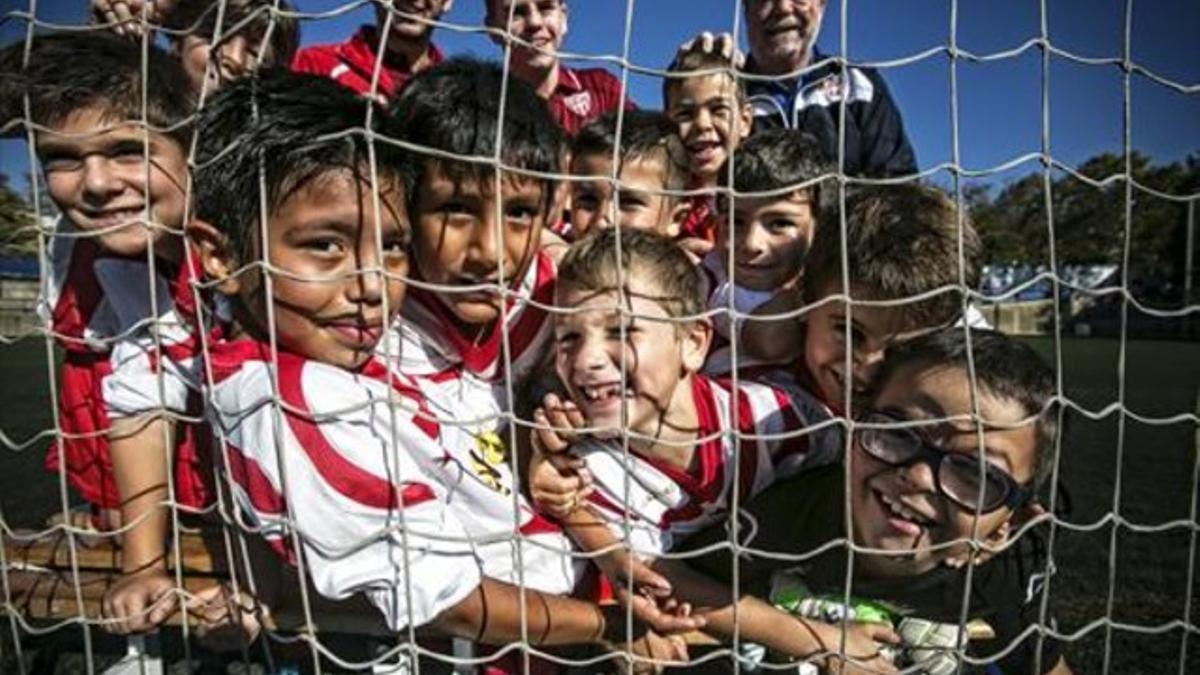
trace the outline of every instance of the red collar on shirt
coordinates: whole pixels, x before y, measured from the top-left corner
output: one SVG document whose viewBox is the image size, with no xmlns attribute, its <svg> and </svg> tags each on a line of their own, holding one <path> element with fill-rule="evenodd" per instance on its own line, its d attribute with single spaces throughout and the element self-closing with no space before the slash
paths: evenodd
<svg viewBox="0 0 1200 675">
<path fill-rule="evenodd" d="M 503 334 L 497 329 L 500 319 L 488 327 L 486 337 L 479 341 L 463 335 L 459 330 L 453 314 L 438 297 L 437 292 L 410 287 L 407 294 L 433 314 L 444 329 L 443 335 L 450 343 L 468 371 L 478 375 L 487 375 L 491 370 L 491 366 L 501 355 Z M 548 320 L 548 311 L 543 307 L 552 303 L 555 277 L 554 262 L 546 255 L 538 251 L 531 263 L 537 276 L 530 294 L 534 303 L 528 303 L 522 308 L 519 316 L 515 317 L 511 314 L 516 298 L 510 295 L 507 300 L 510 352 L 515 360 L 536 336 L 543 321 Z M 518 278 L 514 278 L 509 285 L 510 291 L 522 287 L 527 270 Z M 496 369 L 496 376 L 504 371 Z"/>
<path fill-rule="evenodd" d="M 368 82 L 372 76 L 376 61 L 376 48 L 379 44 L 378 34 L 374 26 L 366 25 L 361 27 L 350 40 L 337 46 L 337 54 L 343 60 Z M 399 69 L 391 66 L 385 58 L 380 71 L 379 91 L 389 96 L 394 94 L 408 82 L 416 73 L 410 69 Z M 444 58 L 442 52 L 431 41 L 426 53 L 430 67 L 441 62 Z"/>
</svg>

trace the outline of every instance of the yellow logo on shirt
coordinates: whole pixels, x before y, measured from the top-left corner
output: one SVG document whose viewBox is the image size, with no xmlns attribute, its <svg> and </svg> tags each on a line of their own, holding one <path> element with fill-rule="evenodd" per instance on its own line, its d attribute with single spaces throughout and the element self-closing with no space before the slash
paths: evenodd
<svg viewBox="0 0 1200 675">
<path fill-rule="evenodd" d="M 502 475 L 499 467 L 503 467 L 506 460 L 506 451 L 502 438 L 494 431 L 489 430 L 475 434 L 475 448 L 469 452 L 471 470 L 486 485 L 493 490 L 507 496 L 511 494 L 511 489 L 502 482 Z"/>
</svg>

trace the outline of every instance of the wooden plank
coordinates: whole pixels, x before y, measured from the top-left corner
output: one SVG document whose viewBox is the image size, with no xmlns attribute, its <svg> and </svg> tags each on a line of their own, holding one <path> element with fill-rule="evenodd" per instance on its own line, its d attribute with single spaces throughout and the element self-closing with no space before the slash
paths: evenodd
<svg viewBox="0 0 1200 675">
<path fill-rule="evenodd" d="M 11 601 L 17 611 L 28 620 L 40 622 L 56 622 L 81 616 L 91 623 L 102 620 L 102 601 L 107 591 L 121 576 L 115 571 L 80 571 L 78 599 L 70 571 L 9 569 L 8 576 Z M 319 633 L 346 634 L 383 637 L 390 634 L 378 612 L 361 604 L 332 602 L 315 598 L 317 604 L 312 611 L 318 623 L 313 629 Z M 275 610 L 265 623 L 269 630 L 290 633 L 299 632 L 305 628 L 304 613 L 299 606 L 298 593 L 284 594 L 285 605 Z M 184 576 L 184 587 L 190 594 L 209 589 L 222 581 L 218 578 L 203 576 Z M 166 622 L 167 626 L 180 627 L 186 616 L 177 610 Z M 191 616 L 191 627 L 196 627 L 195 618 Z"/>
<path fill-rule="evenodd" d="M 168 561 L 169 569 L 173 572 L 181 558 L 184 574 L 227 575 L 226 557 L 219 531 L 181 532 L 179 552 L 172 550 Z M 23 541 L 9 538 L 5 539 L 5 552 L 9 563 L 15 567 L 60 569 L 69 571 L 71 567 L 71 557 L 68 537 L 61 530 L 40 538 Z M 91 546 L 76 545 L 78 568 L 82 570 L 104 571 L 121 569 L 121 549 L 114 545 L 112 538 L 104 538 Z"/>
</svg>

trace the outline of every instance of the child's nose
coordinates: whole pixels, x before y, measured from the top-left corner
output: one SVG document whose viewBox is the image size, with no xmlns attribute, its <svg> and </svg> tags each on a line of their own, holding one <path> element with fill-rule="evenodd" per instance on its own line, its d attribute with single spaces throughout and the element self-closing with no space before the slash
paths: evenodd
<svg viewBox="0 0 1200 675">
<path fill-rule="evenodd" d="M 500 244 L 497 239 L 502 235 L 502 220 L 498 221 L 495 214 L 490 213 L 493 209 L 488 209 L 489 213 L 483 217 L 473 229 L 467 255 L 468 262 L 476 274 L 492 275 L 497 271 L 500 265 Z"/>
<path fill-rule="evenodd" d="M 84 198 L 94 203 L 101 203 L 109 199 L 123 189 L 123 184 L 108 158 L 99 154 L 95 154 L 85 158 L 83 165 L 84 177 L 83 182 Z"/>
</svg>

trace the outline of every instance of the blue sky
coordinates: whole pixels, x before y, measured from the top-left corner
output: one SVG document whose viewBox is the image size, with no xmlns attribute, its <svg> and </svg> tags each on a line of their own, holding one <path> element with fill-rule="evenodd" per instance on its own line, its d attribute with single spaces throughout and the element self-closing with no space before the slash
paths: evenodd
<svg viewBox="0 0 1200 675">
<path fill-rule="evenodd" d="M 1039 148 L 1041 136 L 1042 55 L 1032 47 L 1020 55 L 988 63 L 957 62 L 961 163 L 970 170 L 994 167 Z M 898 60 L 950 43 L 950 0 L 830 0 L 818 46 L 827 53 L 845 53 L 851 60 L 875 62 Z M 1084 65 L 1056 56 L 1049 62 L 1051 155 L 1073 166 L 1100 152 L 1121 152 L 1123 75 L 1116 65 Z M 922 168 L 951 161 L 950 58 L 943 52 L 917 62 L 885 69 L 885 76 L 900 107 Z M 1185 85 L 1200 85 L 1200 3 L 1189 0 L 1135 2 L 1131 44 L 1133 61 L 1155 73 Z M 1130 86 L 1132 147 L 1159 161 L 1173 161 L 1200 151 L 1200 93 L 1181 94 L 1136 75 Z M 634 0 L 629 58 L 633 64 L 660 69 L 669 61 L 677 44 L 702 30 L 732 30 L 736 10 L 734 0 Z M 1049 36 L 1055 47 L 1086 57 L 1118 57 L 1122 54 L 1123 0 L 1056 0 L 1047 3 Z M 959 48 L 983 55 L 1014 49 L 1040 33 L 1038 0 L 959 0 L 957 34 Z M 621 55 L 625 44 L 626 0 L 571 0 L 571 30 L 564 49 L 586 55 Z M 370 7 L 362 7 L 336 18 L 304 21 L 302 29 L 303 44 L 339 41 L 373 16 Z M 442 28 L 435 40 L 448 53 L 468 52 L 489 58 L 500 54 L 485 35 Z M 59 23 L 82 23 L 86 0 L 40 1 L 38 18 Z M 660 79 L 631 72 L 628 79 L 632 96 L 642 107 L 659 107 Z M 481 24 L 483 0 L 459 0 L 443 20 L 466 27 Z M 17 141 L 0 141 L 0 170 L 12 174 L 27 173 L 24 147 Z M 0 27 L 0 43 L 23 38 L 25 22 L 9 18 Z M 324 12 L 344 4 L 325 0 L 297 0 L 302 12 Z M 986 180 L 1005 181 L 1038 168 L 1028 163 Z M 0 0 L 4 12 L 27 8 L 29 0 Z M 845 45 L 841 44 L 843 1 L 848 1 Z M 14 184 L 23 190 L 27 180 L 14 176 Z"/>
</svg>

